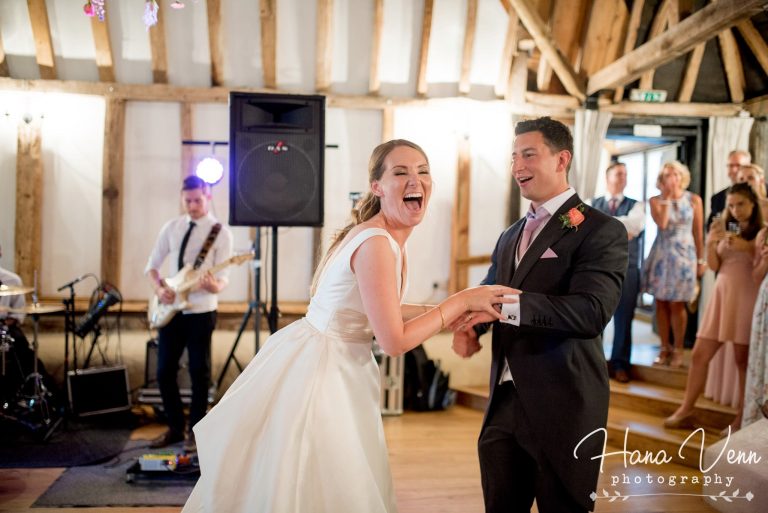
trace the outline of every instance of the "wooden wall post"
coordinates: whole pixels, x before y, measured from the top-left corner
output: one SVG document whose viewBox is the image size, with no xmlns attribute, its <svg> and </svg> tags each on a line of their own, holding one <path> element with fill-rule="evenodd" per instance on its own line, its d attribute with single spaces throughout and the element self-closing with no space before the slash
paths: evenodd
<svg viewBox="0 0 768 513">
<path fill-rule="evenodd" d="M 101 269 L 102 281 L 109 282 L 119 288 L 122 249 L 123 189 L 124 162 L 125 104 L 125 100 L 108 99 L 106 103 L 104 146 L 103 151 L 103 175 Z"/>
<path fill-rule="evenodd" d="M 25 121 L 18 126 L 16 189 L 15 257 L 15 269 L 25 285 L 30 286 L 34 284 L 34 275 L 37 270 L 39 280 L 41 264 L 41 249 L 43 165 L 41 151 L 41 128 L 38 120 Z M 37 282 L 38 292 L 42 289 L 39 282 Z"/>
<path fill-rule="evenodd" d="M 466 288 L 468 283 L 468 267 L 465 262 L 469 255 L 469 209 L 470 203 L 471 161 L 470 144 L 467 138 L 462 138 L 458 144 L 457 179 L 453 212 L 451 247 L 450 275 L 448 287 L 449 294 Z"/>
</svg>

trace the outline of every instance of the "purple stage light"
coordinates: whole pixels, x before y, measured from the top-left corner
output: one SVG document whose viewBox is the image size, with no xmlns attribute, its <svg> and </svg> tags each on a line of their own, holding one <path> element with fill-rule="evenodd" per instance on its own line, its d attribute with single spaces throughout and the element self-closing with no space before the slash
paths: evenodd
<svg viewBox="0 0 768 513">
<path fill-rule="evenodd" d="M 222 163 L 213 157 L 206 157 L 197 164 L 195 172 L 196 175 L 210 185 L 215 185 L 222 179 L 224 170 Z"/>
</svg>

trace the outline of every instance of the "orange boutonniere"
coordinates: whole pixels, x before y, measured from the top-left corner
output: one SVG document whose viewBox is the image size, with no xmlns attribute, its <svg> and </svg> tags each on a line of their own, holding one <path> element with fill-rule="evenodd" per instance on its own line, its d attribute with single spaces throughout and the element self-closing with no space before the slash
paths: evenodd
<svg viewBox="0 0 768 513">
<path fill-rule="evenodd" d="M 579 204 L 578 206 L 571 209 L 565 214 L 559 215 L 559 220 L 563 223 L 562 226 L 563 229 L 572 229 L 578 230 L 578 226 L 585 220 L 585 216 L 583 214 L 585 208 L 584 204 Z"/>
</svg>

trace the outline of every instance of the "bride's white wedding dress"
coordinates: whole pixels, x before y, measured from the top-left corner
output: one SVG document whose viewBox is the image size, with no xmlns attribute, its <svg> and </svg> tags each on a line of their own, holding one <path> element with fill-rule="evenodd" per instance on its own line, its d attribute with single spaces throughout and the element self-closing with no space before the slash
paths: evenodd
<svg viewBox="0 0 768 513">
<path fill-rule="evenodd" d="M 384 229 L 369 228 L 361 231 L 339 249 L 326 266 L 305 317 L 272 335 L 215 407 L 194 427 L 201 469 L 201 476 L 182 512 L 366 513 L 395 512 L 396 507 L 379 404 L 380 385 L 379 370 L 371 351 L 372 337 L 350 262 L 351 255 L 367 238 L 386 235 L 397 257 L 398 290 L 401 291 L 402 256 L 398 245 Z"/>
</svg>

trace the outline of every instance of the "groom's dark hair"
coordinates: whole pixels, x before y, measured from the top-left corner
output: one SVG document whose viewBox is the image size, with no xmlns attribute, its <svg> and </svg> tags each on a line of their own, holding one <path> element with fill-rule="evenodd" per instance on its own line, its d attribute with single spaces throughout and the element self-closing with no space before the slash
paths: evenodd
<svg viewBox="0 0 768 513">
<path fill-rule="evenodd" d="M 546 145 L 554 152 L 566 150 L 573 156 L 573 138 L 571 133 L 566 125 L 549 117 L 539 118 L 521 121 L 515 126 L 515 135 L 519 135 L 530 132 L 539 131 L 542 135 Z"/>
</svg>

